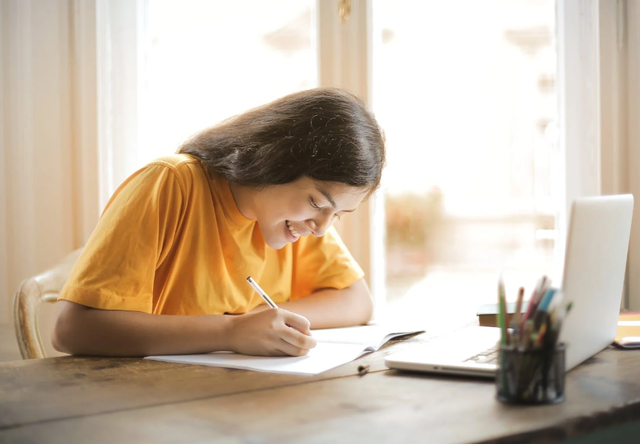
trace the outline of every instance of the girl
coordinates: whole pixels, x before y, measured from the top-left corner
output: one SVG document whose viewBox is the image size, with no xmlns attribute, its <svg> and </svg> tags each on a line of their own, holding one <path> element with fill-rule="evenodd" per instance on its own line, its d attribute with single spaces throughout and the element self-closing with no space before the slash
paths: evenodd
<svg viewBox="0 0 640 444">
<path fill-rule="evenodd" d="M 51 341 L 56 350 L 66 353 L 121 356 L 199 353 L 226 350 L 255 355 L 303 355 L 316 345 L 309 329 L 365 324 L 372 316 L 372 301 L 361 270 L 331 226 L 341 215 L 351 212 L 379 186 L 385 155 L 383 136 L 375 120 L 358 98 L 338 89 L 319 88 L 290 95 L 206 129 L 181 146 L 177 154 L 158 159 L 131 175 L 113 194 L 59 297 L 60 310 Z M 269 308 L 246 281 L 250 274 L 280 308 Z"/>
</svg>

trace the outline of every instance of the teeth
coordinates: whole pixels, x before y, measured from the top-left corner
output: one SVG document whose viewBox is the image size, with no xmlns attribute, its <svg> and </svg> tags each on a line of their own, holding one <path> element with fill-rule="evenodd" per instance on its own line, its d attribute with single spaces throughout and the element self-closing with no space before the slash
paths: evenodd
<svg viewBox="0 0 640 444">
<path fill-rule="evenodd" d="M 288 220 L 286 220 L 286 224 L 289 230 L 294 237 L 300 237 L 300 235 L 293 227 Z"/>
</svg>

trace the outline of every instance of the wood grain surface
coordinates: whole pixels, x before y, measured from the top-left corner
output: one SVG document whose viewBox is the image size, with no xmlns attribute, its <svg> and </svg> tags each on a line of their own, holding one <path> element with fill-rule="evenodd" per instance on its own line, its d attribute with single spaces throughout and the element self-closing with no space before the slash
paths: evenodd
<svg viewBox="0 0 640 444">
<path fill-rule="evenodd" d="M 96 443 L 129 442 L 135 443 L 220 442 L 241 443 L 282 442 L 337 443 L 341 442 L 518 443 L 538 443 L 555 442 L 618 425 L 640 420 L 640 352 L 607 349 L 567 374 L 566 402 L 552 406 L 517 407 L 501 404 L 496 399 L 493 381 L 388 371 L 383 364 L 384 355 L 425 340 L 420 335 L 315 377 L 282 375 L 131 359 L 65 357 L 0 364 L 0 442 Z M 370 364 L 370 372 L 358 377 L 357 366 Z"/>
</svg>

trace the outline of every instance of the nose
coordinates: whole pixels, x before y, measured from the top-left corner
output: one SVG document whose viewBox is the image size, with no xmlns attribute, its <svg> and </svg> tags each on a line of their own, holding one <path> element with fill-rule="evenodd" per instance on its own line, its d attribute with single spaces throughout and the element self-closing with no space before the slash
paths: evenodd
<svg viewBox="0 0 640 444">
<path fill-rule="evenodd" d="M 305 223 L 307 227 L 311 232 L 314 236 L 319 237 L 323 236 L 328 228 L 331 227 L 332 215 L 327 215 L 329 216 L 319 217 L 315 219 L 308 219 Z"/>
</svg>

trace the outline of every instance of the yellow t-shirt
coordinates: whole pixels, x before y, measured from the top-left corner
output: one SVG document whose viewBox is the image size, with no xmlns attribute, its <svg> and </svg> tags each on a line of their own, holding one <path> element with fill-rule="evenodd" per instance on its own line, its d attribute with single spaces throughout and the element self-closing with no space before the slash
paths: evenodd
<svg viewBox="0 0 640 444">
<path fill-rule="evenodd" d="M 61 293 L 59 298 L 99 309 L 126 310 L 158 314 L 192 315 L 205 314 L 244 313 L 264 302 L 245 280 L 250 274 L 276 303 L 306 296 L 322 288 L 345 288 L 363 277 L 364 273 L 350 254 L 333 228 L 320 238 L 309 236 L 278 250 L 269 247 L 265 242 L 256 221 L 245 218 L 238 210 L 226 180 L 211 176 L 201 160 L 187 154 L 178 154 L 160 158 L 134 173 L 116 191 L 110 200 Z"/>
</svg>

